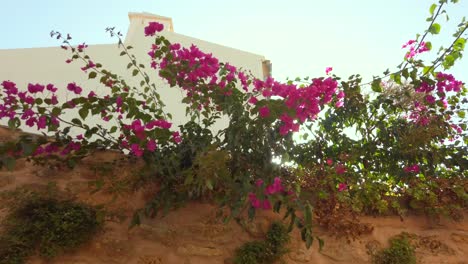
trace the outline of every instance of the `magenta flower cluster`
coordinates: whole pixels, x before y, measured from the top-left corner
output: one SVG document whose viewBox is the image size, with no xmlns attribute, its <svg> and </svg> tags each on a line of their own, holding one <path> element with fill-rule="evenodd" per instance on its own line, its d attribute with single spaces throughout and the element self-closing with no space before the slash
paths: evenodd
<svg viewBox="0 0 468 264">
<path fill-rule="evenodd" d="M 418 54 L 429 51 L 430 50 L 428 45 L 427 43 L 423 41 L 418 45 L 416 40 L 410 40 L 401 47 L 403 48 L 409 48 L 409 49 L 405 56 L 405 59 L 409 59 L 413 58 Z"/>
<path fill-rule="evenodd" d="M 279 82 L 270 77 L 264 81 L 250 77 L 244 72 L 229 64 L 220 63 L 213 55 L 204 52 L 194 45 L 188 48 L 183 47 L 179 44 L 171 44 L 165 56 L 156 56 L 157 52 L 163 50 L 153 44 L 148 54 L 152 59 L 151 67 L 160 69 L 159 74 L 172 86 L 177 85 L 185 90 L 191 104 L 196 106 L 199 110 L 210 107 L 222 110 L 215 100 L 212 95 L 219 94 L 230 97 L 238 82 L 244 91 L 252 93 L 253 96 L 248 99 L 248 103 L 255 105 L 259 100 L 260 95 L 267 99 L 274 97 L 283 99 L 285 106 L 292 111 L 286 111 L 274 117 L 281 121 L 280 134 L 285 135 L 299 130 L 299 125 L 303 123 L 308 119 L 314 119 L 320 111 L 323 105 L 331 103 L 335 95 L 338 99 L 335 107 L 343 107 L 344 92 L 337 92 L 338 82 L 332 78 L 315 78 L 308 86 L 300 87 L 295 84 L 288 84 Z M 271 113 L 269 106 L 265 105 L 257 109 L 260 118 L 269 118 Z M 146 26 L 145 31 L 154 33 L 154 23 Z M 332 70 L 330 66 L 327 71 L 327 75 Z"/>
<path fill-rule="evenodd" d="M 133 121 L 128 125 L 124 125 L 123 128 L 124 134 L 121 135 L 121 147 L 125 149 L 129 149 L 134 156 L 140 157 L 143 155 L 145 150 L 152 152 L 156 151 L 157 145 L 157 141 L 150 137 L 151 132 L 157 129 L 169 130 L 173 124 L 165 120 L 161 119 L 150 121 L 145 124 L 140 120 L 138 119 Z M 172 138 L 175 143 L 180 143 L 181 139 L 178 132 L 172 132 Z"/>
<path fill-rule="evenodd" d="M 415 88 L 416 92 L 425 94 L 424 99 L 425 106 L 418 102 L 414 102 L 414 107 L 410 115 L 409 114 L 409 119 L 413 121 L 419 125 L 426 125 L 430 123 L 431 119 L 429 115 L 428 107 L 434 107 L 438 101 L 443 109 L 447 108 L 448 104 L 446 97 L 448 93 L 453 92 L 457 93 L 461 92 L 463 86 L 462 82 L 455 79 L 453 75 L 440 72 L 437 72 L 435 80 L 437 81 L 433 84 L 423 81 L 419 86 Z"/>
<path fill-rule="evenodd" d="M 58 104 L 57 96 L 55 93 L 58 89 L 51 84 L 46 85 L 36 84 L 28 84 L 27 91 L 20 92 L 15 83 L 10 81 L 4 81 L 1 83 L 4 92 L 3 101 L 0 105 L 0 119 L 7 118 L 12 121 L 16 118 L 24 120 L 27 126 L 32 127 L 37 126 L 37 130 L 45 129 L 50 124 L 55 126 L 59 126 L 58 117 L 53 115 L 49 115 L 45 113 L 40 113 L 33 108 L 39 103 L 36 99 L 36 94 L 41 93 L 48 93 L 49 97 L 44 100 L 40 100 L 39 104 L 46 100 L 49 105 L 54 105 Z"/>
<path fill-rule="evenodd" d="M 408 173 L 419 173 L 420 169 L 419 165 L 415 164 L 412 165 L 408 166 L 407 165 L 404 169 L 405 172 Z"/>
<path fill-rule="evenodd" d="M 160 32 L 164 29 L 164 25 L 157 22 L 149 22 L 149 25 L 146 27 L 144 29 L 145 36 L 154 36 L 156 32 Z"/>
<path fill-rule="evenodd" d="M 270 210 L 272 207 L 270 201 L 267 197 L 270 196 L 277 194 L 290 195 L 295 194 L 291 191 L 286 191 L 286 190 L 282 184 L 281 180 L 279 177 L 275 177 L 272 184 L 271 184 L 267 186 L 263 189 L 264 196 L 267 198 L 263 199 L 259 198 L 255 193 L 251 192 L 248 195 L 248 199 L 252 207 L 258 209 L 260 208 L 266 210 Z M 264 182 L 262 179 L 258 179 L 255 183 L 256 187 L 260 188 L 264 186 Z"/>
</svg>

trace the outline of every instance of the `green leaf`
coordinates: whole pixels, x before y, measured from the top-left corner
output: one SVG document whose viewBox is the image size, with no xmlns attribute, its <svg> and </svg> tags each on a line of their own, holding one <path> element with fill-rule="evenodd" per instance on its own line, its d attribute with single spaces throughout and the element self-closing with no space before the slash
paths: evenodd
<svg viewBox="0 0 468 264">
<path fill-rule="evenodd" d="M 437 6 L 435 3 L 433 4 L 432 4 L 429 10 L 429 11 L 431 15 L 431 17 L 434 13 L 435 9 Z"/>
<path fill-rule="evenodd" d="M 434 34 L 439 34 L 441 29 L 441 28 L 440 24 L 436 23 L 434 23 L 434 25 L 433 23 L 429 29 L 429 31 L 430 33 L 436 35 Z"/>
<path fill-rule="evenodd" d="M 456 51 L 460 51 L 464 50 L 465 45 L 466 41 L 466 39 L 464 38 L 460 38 L 456 40 L 453 45 L 453 49 Z"/>
<path fill-rule="evenodd" d="M 123 50 L 120 54 L 120 56 L 122 56 L 126 54 L 125 50 L 124 52 Z"/>
<path fill-rule="evenodd" d="M 401 75 L 407 79 L 409 76 L 409 72 L 407 68 L 406 68 L 403 70 L 402 70 L 401 74 L 403 74 Z"/>
<path fill-rule="evenodd" d="M 248 215 L 249 219 L 253 219 L 255 216 L 255 211 L 256 211 L 254 207 L 252 206 L 251 205 L 248 211 Z"/>
<path fill-rule="evenodd" d="M 423 69 L 423 75 L 425 75 L 429 73 L 431 71 L 433 71 L 433 67 L 429 66 L 425 66 Z"/>
<path fill-rule="evenodd" d="M 444 69 L 448 69 L 452 67 L 454 65 L 455 61 L 455 60 L 454 56 L 450 55 L 447 55 L 444 60 L 442 64 L 444 68 Z"/>
<path fill-rule="evenodd" d="M 132 76 L 136 76 L 138 74 L 138 70 L 136 69 L 134 69 L 132 73 Z"/>
<path fill-rule="evenodd" d="M 425 43 L 426 48 L 430 50 L 432 50 L 432 43 L 428 41 Z"/>
<path fill-rule="evenodd" d="M 371 87 L 374 92 L 376 92 L 381 93 L 382 91 L 381 83 L 381 79 L 379 78 L 374 80 L 373 81 Z"/>
<path fill-rule="evenodd" d="M 95 71 L 93 71 L 89 73 L 88 78 L 90 79 L 92 79 L 96 78 L 97 74 Z"/>
<path fill-rule="evenodd" d="M 8 127 L 11 129 L 15 129 L 19 127 L 20 126 L 20 122 L 18 118 L 12 118 L 14 119 L 10 119 L 8 122 Z"/>
<path fill-rule="evenodd" d="M 460 118 L 465 118 L 466 113 L 464 112 L 466 111 L 460 111 L 457 113 Z"/>
<path fill-rule="evenodd" d="M 78 110 L 80 116 L 83 120 L 86 119 L 87 115 L 88 117 L 89 109 L 86 107 L 81 108 L 79 111 Z"/>
<path fill-rule="evenodd" d="M 318 237 L 315 238 L 318 240 L 319 246 L 319 252 L 321 252 L 324 246 L 324 240 Z"/>
<path fill-rule="evenodd" d="M 14 169 L 16 161 L 15 159 L 11 157 L 8 157 L 3 160 L 5 161 L 3 161 L 7 169 L 11 171 L 12 170 Z"/>
<path fill-rule="evenodd" d="M 397 73 L 393 74 L 392 75 L 391 73 L 390 78 L 398 84 L 402 84 L 401 79 L 401 75 Z"/>
<path fill-rule="evenodd" d="M 59 116 L 61 113 L 61 109 L 57 107 L 54 107 L 52 110 L 52 115 L 55 116 Z"/>
<path fill-rule="evenodd" d="M 23 154 L 24 156 L 28 156 L 32 154 L 33 152 L 33 146 L 30 144 L 22 142 L 21 145 L 21 149 L 23 150 Z"/>
<path fill-rule="evenodd" d="M 312 205 L 311 207 L 310 203 L 307 203 L 305 207 L 304 213 L 305 215 L 305 226 L 309 228 L 313 227 L 312 226 Z"/>
<path fill-rule="evenodd" d="M 310 236 L 312 235 L 306 234 L 306 247 L 308 250 L 311 246 L 313 242 L 314 237 Z"/>
<path fill-rule="evenodd" d="M 71 121 L 72 123 L 78 125 L 78 126 L 82 126 L 82 122 L 78 119 L 77 118 L 73 118 Z"/>
</svg>

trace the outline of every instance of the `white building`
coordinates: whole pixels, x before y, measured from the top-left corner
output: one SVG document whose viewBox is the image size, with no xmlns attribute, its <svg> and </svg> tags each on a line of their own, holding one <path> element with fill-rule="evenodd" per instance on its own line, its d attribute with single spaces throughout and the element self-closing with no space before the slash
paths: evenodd
<svg viewBox="0 0 468 264">
<path fill-rule="evenodd" d="M 185 107 L 181 102 L 183 94 L 181 89 L 171 88 L 157 74 L 154 69 L 149 68 L 150 59 L 147 53 L 155 39 L 144 36 L 144 27 L 151 21 L 156 21 L 165 25 L 164 31 L 160 33 L 173 43 L 179 43 L 183 46 L 188 47 L 193 44 L 205 52 L 211 53 L 222 62 L 227 62 L 239 68 L 250 70 L 252 74 L 258 78 L 263 79 L 270 74 L 271 65 L 263 56 L 212 43 L 180 34 L 174 32 L 172 19 L 148 13 L 129 13 L 130 25 L 124 41 L 125 46 L 131 45 L 135 48 L 130 51 L 136 56 L 138 62 L 147 65 L 146 69 L 152 80 L 157 86 L 162 99 L 166 105 L 166 111 L 173 115 L 174 129 L 178 125 L 185 123 L 188 119 L 185 115 Z M 71 55 L 70 51 L 66 51 L 58 47 L 48 47 L 44 48 L 14 49 L 0 49 L 0 81 L 7 80 L 14 81 L 19 89 L 26 89 L 28 83 L 36 83 L 45 84 L 52 83 L 62 91 L 59 95 L 59 99 L 63 99 L 70 95 L 65 86 L 71 82 L 75 82 L 85 90 L 83 95 L 92 90 L 99 95 L 105 95 L 106 87 L 99 83 L 98 79 L 88 80 L 87 75 L 81 71 L 82 63 L 78 62 L 68 64 L 64 63 Z M 93 62 L 102 64 L 104 68 L 123 77 L 131 85 L 139 87 L 140 78 L 132 77 L 131 71 L 126 68 L 129 61 L 126 56 L 121 56 L 117 44 L 105 44 L 103 45 L 90 45 L 86 50 L 86 54 L 90 56 Z M 24 126 L 20 128 L 26 131 L 35 132 L 34 128 Z M 225 126 L 225 121 L 217 124 L 215 130 Z M 1 120 L 0 125 L 5 125 L 7 120 Z"/>
</svg>

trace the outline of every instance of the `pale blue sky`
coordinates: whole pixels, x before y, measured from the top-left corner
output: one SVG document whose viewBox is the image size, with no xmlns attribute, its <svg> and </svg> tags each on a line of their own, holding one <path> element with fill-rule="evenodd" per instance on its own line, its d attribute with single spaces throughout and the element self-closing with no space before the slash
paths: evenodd
<svg viewBox="0 0 468 264">
<path fill-rule="evenodd" d="M 323 75 L 325 67 L 333 65 L 335 73 L 344 77 L 354 73 L 359 73 L 368 79 L 388 68 L 392 69 L 401 62 L 404 52 L 401 48 L 402 44 L 427 28 L 425 18 L 429 16 L 428 8 L 433 2 L 428 0 L 329 0 L 325 1 L 301 0 L 276 1 L 256 0 L 223 1 L 219 0 L 83 0 L 77 1 L 55 0 L 0 0 L 1 5 L 0 26 L 1 37 L 0 49 L 40 47 L 58 45 L 57 41 L 49 37 L 50 30 L 58 30 L 64 33 L 71 33 L 75 41 L 92 44 L 111 43 L 115 41 L 106 34 L 104 29 L 109 26 L 113 26 L 125 33 L 128 26 L 128 12 L 138 12 L 145 11 L 173 18 L 175 31 L 182 34 L 256 53 L 261 54 L 272 61 L 274 76 L 281 79 L 287 77 Z M 457 5 L 450 4 L 446 9 L 451 19 L 447 22 L 441 17 L 442 34 L 434 38 L 433 43 L 436 51 L 441 43 L 447 43 L 453 33 L 454 25 L 458 24 L 462 16 L 468 15 L 468 1 L 462 0 Z M 460 79 L 468 83 L 468 59 L 464 58 L 452 72 Z"/>
</svg>

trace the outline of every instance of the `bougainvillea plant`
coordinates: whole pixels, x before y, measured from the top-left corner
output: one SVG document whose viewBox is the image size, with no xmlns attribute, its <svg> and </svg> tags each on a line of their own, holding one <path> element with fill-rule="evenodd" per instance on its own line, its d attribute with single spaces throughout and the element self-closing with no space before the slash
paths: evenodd
<svg viewBox="0 0 468 264">
<path fill-rule="evenodd" d="M 1 83 L 0 119 L 6 119 L 11 129 L 27 126 L 45 134 L 55 134 L 54 140 L 24 138 L 1 145 L 1 165 L 12 169 L 15 159 L 26 157 L 37 162 L 58 160 L 71 166 L 97 148 L 119 150 L 131 157 L 145 160 L 142 182 L 156 181 L 160 188 L 146 207 L 136 212 L 132 223 L 138 225 L 141 215 L 154 216 L 160 211 L 176 207 L 189 200 L 209 198 L 230 209 L 226 219 L 242 217 L 246 213 L 253 218 L 256 210 L 271 210 L 285 212 L 291 229 L 295 226 L 301 229 L 302 238 L 309 247 L 315 237 L 312 232 L 313 206 L 318 216 L 334 215 L 337 207 L 361 213 L 395 211 L 399 213 L 407 207 L 439 210 L 446 209 L 453 214 L 460 208 L 466 208 L 466 170 L 467 148 L 465 109 L 466 105 L 466 89 L 463 83 L 447 72 L 462 55 L 466 40 L 467 21 L 460 22 L 451 45 L 441 51 L 430 64 L 418 59 L 419 53 L 430 53 L 433 45 L 425 38 L 439 33 L 441 26 L 437 22 L 447 2 L 442 0 L 430 7 L 429 27 L 423 35 L 402 45 L 407 51 L 398 70 L 394 72 L 387 71 L 369 83 L 362 83 L 361 75 L 354 75 L 345 81 L 333 74 L 331 66 L 326 68 L 324 77 L 282 82 L 269 77 L 262 81 L 246 71 L 224 62 L 194 46 L 187 47 L 171 42 L 159 33 L 164 29 L 162 24 L 151 22 L 144 28 L 144 35 L 155 40 L 147 52 L 151 60 L 149 65 L 139 64 L 130 51 L 132 47 L 123 45 L 121 34 L 108 27 L 109 34 L 118 38 L 122 56 L 127 56 L 132 77 L 140 80 L 139 86 L 133 86 L 121 77 L 105 69 L 86 54 L 87 44 L 71 45 L 71 36 L 52 31 L 52 36 L 63 41 L 62 48 L 72 53 L 66 63 L 82 63 L 81 71 L 107 88 L 108 94 L 98 95 L 72 82 L 65 87 L 57 87 L 53 84 L 30 84 L 26 87 L 19 87 L 13 82 L 6 80 Z M 182 89 L 185 95 L 181 103 L 186 105 L 190 121 L 176 129 L 171 122 L 171 114 L 166 112 L 157 87 L 146 71 L 147 65 L 149 71 L 156 71 L 172 89 Z M 228 121 L 228 126 L 216 134 L 210 128 L 220 117 Z M 66 101 L 59 101 L 59 88 L 75 95 Z M 300 144 L 293 138 L 305 131 L 309 141 Z M 356 131 L 355 137 L 342 131 L 350 128 Z M 366 94 L 361 90 L 367 87 L 373 89 Z M 284 166 L 289 160 L 294 166 Z M 282 163 L 272 162 L 280 157 Z"/>
</svg>

